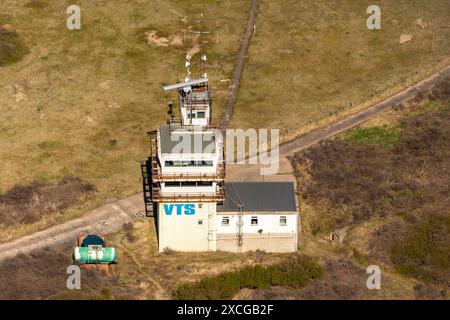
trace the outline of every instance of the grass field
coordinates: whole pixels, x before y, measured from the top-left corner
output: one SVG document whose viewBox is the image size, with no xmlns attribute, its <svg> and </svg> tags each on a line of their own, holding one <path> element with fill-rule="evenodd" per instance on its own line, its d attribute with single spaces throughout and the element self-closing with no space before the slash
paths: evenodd
<svg viewBox="0 0 450 320">
<path fill-rule="evenodd" d="M 372 2 L 347 0 L 317 1 L 305 1 L 285 0 L 275 1 L 262 0 L 258 12 L 255 34 L 252 39 L 231 126 L 241 128 L 278 128 L 285 140 L 296 136 L 379 100 L 417 81 L 450 62 L 450 22 L 448 17 L 450 2 L 446 0 L 428 1 L 424 0 L 378 1 L 381 11 L 381 30 L 367 30 L 366 20 L 369 16 L 365 11 Z M 412 41 L 399 44 L 401 34 L 413 35 Z"/>
<path fill-rule="evenodd" d="M 0 55 L 8 64 L 0 65 L 0 108 L 2 115 L 0 122 L 0 158 L 1 168 L 0 193 L 6 192 L 18 184 L 53 183 L 68 175 L 73 175 L 95 185 L 98 191 L 95 198 L 87 204 L 73 209 L 71 215 L 102 203 L 106 198 L 121 197 L 140 191 L 141 185 L 139 161 L 146 158 L 149 150 L 146 132 L 167 121 L 167 103 L 177 99 L 175 92 L 164 94 L 161 85 L 185 79 L 184 60 L 187 49 L 194 53 L 198 50 L 199 40 L 191 31 L 200 28 L 199 18 L 203 11 L 205 30 L 212 32 L 204 38 L 208 56 L 207 67 L 214 94 L 214 116 L 220 115 L 230 83 L 219 81 L 231 77 L 235 59 L 245 27 L 249 3 L 243 0 L 228 2 L 219 1 L 197 2 L 188 0 L 176 1 L 94 1 L 82 0 L 77 2 L 81 9 L 81 30 L 69 31 L 66 27 L 66 8 L 74 2 L 67 1 L 25 0 L 0 2 L 0 25 L 9 30 L 8 34 L 0 32 L 0 39 L 16 45 L 19 50 Z M 38 228 L 57 222 L 49 215 Z M 146 32 L 156 31 L 156 35 L 148 43 Z M 193 65 L 198 63 L 199 53 L 193 57 Z M 0 45 L 1 50 L 12 47 Z M 194 67 L 193 76 L 198 73 Z"/>
</svg>

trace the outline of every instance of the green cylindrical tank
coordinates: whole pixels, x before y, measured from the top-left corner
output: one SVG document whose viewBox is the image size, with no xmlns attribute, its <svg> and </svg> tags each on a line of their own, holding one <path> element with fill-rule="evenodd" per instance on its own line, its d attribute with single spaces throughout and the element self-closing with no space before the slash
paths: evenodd
<svg viewBox="0 0 450 320">
<path fill-rule="evenodd" d="M 87 247 L 76 247 L 74 251 L 73 257 L 75 261 L 79 263 L 98 264 L 109 264 L 117 262 L 117 254 L 115 248 L 103 248 L 100 250 L 94 250 Z"/>
</svg>

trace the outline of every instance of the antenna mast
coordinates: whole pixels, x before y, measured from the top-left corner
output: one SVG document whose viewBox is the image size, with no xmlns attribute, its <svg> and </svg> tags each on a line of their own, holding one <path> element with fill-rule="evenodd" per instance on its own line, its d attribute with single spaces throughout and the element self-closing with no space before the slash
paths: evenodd
<svg viewBox="0 0 450 320">
<path fill-rule="evenodd" d="M 204 62 L 207 60 L 206 55 L 204 52 L 203 44 L 204 44 L 203 38 L 202 35 L 205 34 L 209 34 L 212 32 L 208 31 L 203 31 L 203 13 L 201 13 L 200 18 L 200 31 L 193 31 L 194 34 L 198 34 L 199 35 L 200 49 L 200 59 L 201 73 L 201 77 L 207 77 L 207 75 L 204 70 Z"/>
</svg>

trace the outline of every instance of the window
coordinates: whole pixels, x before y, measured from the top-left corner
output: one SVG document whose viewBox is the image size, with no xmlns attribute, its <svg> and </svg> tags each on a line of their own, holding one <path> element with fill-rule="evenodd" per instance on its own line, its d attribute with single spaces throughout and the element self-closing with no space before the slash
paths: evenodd
<svg viewBox="0 0 450 320">
<path fill-rule="evenodd" d="M 257 226 L 258 224 L 258 217 L 254 216 L 252 216 L 251 219 L 251 226 Z"/>
<path fill-rule="evenodd" d="M 222 226 L 228 226 L 230 221 L 229 222 L 229 217 L 223 217 L 222 220 Z"/>
<path fill-rule="evenodd" d="M 191 118 L 191 114 L 189 111 L 187 114 L 188 119 L 190 119 Z M 192 113 L 192 117 L 194 120 L 196 117 L 196 113 Z"/>
<path fill-rule="evenodd" d="M 197 118 L 201 118 L 201 119 L 205 118 L 205 112 L 204 111 L 201 111 L 197 112 Z"/>
<path fill-rule="evenodd" d="M 214 184 L 210 181 L 198 181 L 197 184 L 197 186 L 211 186 Z"/>
<path fill-rule="evenodd" d="M 196 182 L 194 181 L 183 181 L 182 183 L 181 181 L 181 186 L 192 187 L 196 187 Z"/>
<path fill-rule="evenodd" d="M 287 217 L 285 216 L 280 216 L 280 221 L 279 219 L 280 223 L 280 226 L 287 226 Z"/>
<path fill-rule="evenodd" d="M 206 160 L 200 161 L 202 160 L 196 161 L 192 160 L 188 160 L 186 161 L 165 161 L 165 166 L 170 167 L 185 167 L 190 166 L 188 167 L 195 166 L 213 166 L 213 161 Z"/>
<path fill-rule="evenodd" d="M 203 220 L 198 220 L 198 225 L 203 225 Z"/>
<path fill-rule="evenodd" d="M 179 187 L 181 186 L 180 182 L 176 182 L 168 181 L 170 182 L 165 182 L 165 187 Z"/>
</svg>

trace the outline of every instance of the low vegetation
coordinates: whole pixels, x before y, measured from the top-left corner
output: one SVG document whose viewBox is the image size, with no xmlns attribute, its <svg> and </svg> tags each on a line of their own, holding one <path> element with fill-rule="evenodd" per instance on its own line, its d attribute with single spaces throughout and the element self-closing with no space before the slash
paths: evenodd
<svg viewBox="0 0 450 320">
<path fill-rule="evenodd" d="M 326 255 L 345 255 L 361 266 L 376 264 L 382 266 L 385 277 L 389 274 L 388 291 L 382 290 L 383 298 L 447 299 L 449 282 L 448 272 L 450 257 L 448 233 L 450 213 L 450 151 L 448 147 L 450 143 L 450 79 L 446 79 L 434 87 L 431 91 L 395 108 L 387 114 L 380 115 L 366 124 L 296 155 L 293 163 L 296 167 L 299 189 L 302 200 L 302 225 L 305 237 L 317 246 L 328 232 L 344 229 L 346 236 L 342 243 L 332 245 Z M 309 297 L 315 296 L 310 285 L 305 291 L 310 293 Z M 318 290 L 316 297 L 324 296 Z M 357 292 L 354 297 L 361 296 Z"/>
<path fill-rule="evenodd" d="M 14 31 L 10 25 L 2 26 L 0 21 L 0 67 L 6 66 L 14 63 L 19 61 L 28 53 L 28 49 L 20 38 L 15 30 Z"/>
<path fill-rule="evenodd" d="M 240 270 L 232 272 L 226 272 L 210 278 L 207 278 L 195 283 L 187 283 L 180 286 L 176 291 L 174 295 L 177 299 L 230 299 L 239 292 L 242 288 L 258 289 L 262 289 L 274 286 L 283 286 L 298 289 L 305 287 L 310 280 L 323 277 L 323 269 L 312 258 L 302 255 L 295 255 L 278 264 L 266 266 L 259 265 L 246 267 Z"/>
<path fill-rule="evenodd" d="M 324 263 L 324 277 L 310 281 L 306 287 L 300 289 L 294 290 L 288 287 L 273 287 L 264 289 L 243 290 L 235 297 L 239 299 L 264 300 L 284 300 L 288 299 L 301 300 L 325 300 L 337 299 L 342 300 L 372 298 L 377 293 L 368 291 L 366 286 L 367 274 L 365 269 L 351 261 L 349 258 L 336 258 L 326 257 Z"/>
<path fill-rule="evenodd" d="M 336 139 L 327 141 L 296 156 L 298 172 L 301 182 L 299 186 L 303 198 L 312 205 L 320 204 L 317 213 L 317 218 L 312 221 L 310 227 L 313 233 L 322 233 L 365 221 L 375 217 L 385 217 L 394 215 L 409 214 L 419 211 L 425 206 L 448 204 L 448 186 L 450 182 L 450 153 L 448 149 L 450 142 L 450 113 L 433 111 L 406 119 L 401 122 L 401 128 L 372 128 L 358 129 L 347 135 L 348 139 Z M 388 133 L 392 131 L 396 134 Z"/>
<path fill-rule="evenodd" d="M 56 212 L 62 212 L 80 201 L 85 200 L 93 196 L 96 190 L 93 185 L 77 177 L 71 176 L 66 176 L 56 183 L 51 183 L 33 182 L 32 184 L 21 186 L 17 186 L 0 195 L 0 223 L 9 226 L 16 224 L 30 224 L 35 222 L 47 215 Z"/>
<path fill-rule="evenodd" d="M 51 298 L 68 299 L 101 299 L 105 298 L 101 294 L 101 289 L 109 286 L 113 287 L 117 280 L 115 276 L 104 277 L 101 273 L 90 270 L 82 270 L 81 281 L 81 290 L 69 290 L 66 286 L 67 279 L 69 275 L 66 272 L 68 266 L 72 264 L 69 252 L 72 250 L 69 246 L 63 249 L 50 249 L 40 250 L 27 255 L 22 254 L 12 259 L 3 260 L 0 264 L 0 272 L 2 275 L 2 280 L 0 283 L 0 299 L 8 299 L 12 300 L 23 299 L 47 299 Z M 113 292 L 118 295 L 125 295 L 125 293 Z"/>
<path fill-rule="evenodd" d="M 393 127 L 372 127 L 368 128 L 362 127 L 358 127 L 349 131 L 346 135 L 346 139 L 351 142 L 359 144 L 374 145 L 379 145 L 388 146 L 396 144 L 399 140 L 400 136 L 400 131 L 397 125 Z"/>
<path fill-rule="evenodd" d="M 449 272 L 450 268 L 450 212 L 443 216 L 430 217 L 421 222 L 410 227 L 405 233 L 400 240 L 393 245 L 391 250 L 391 259 L 393 263 L 401 273 L 405 274 L 424 281 L 428 283 L 443 284 L 450 287 L 450 276 Z"/>
</svg>

